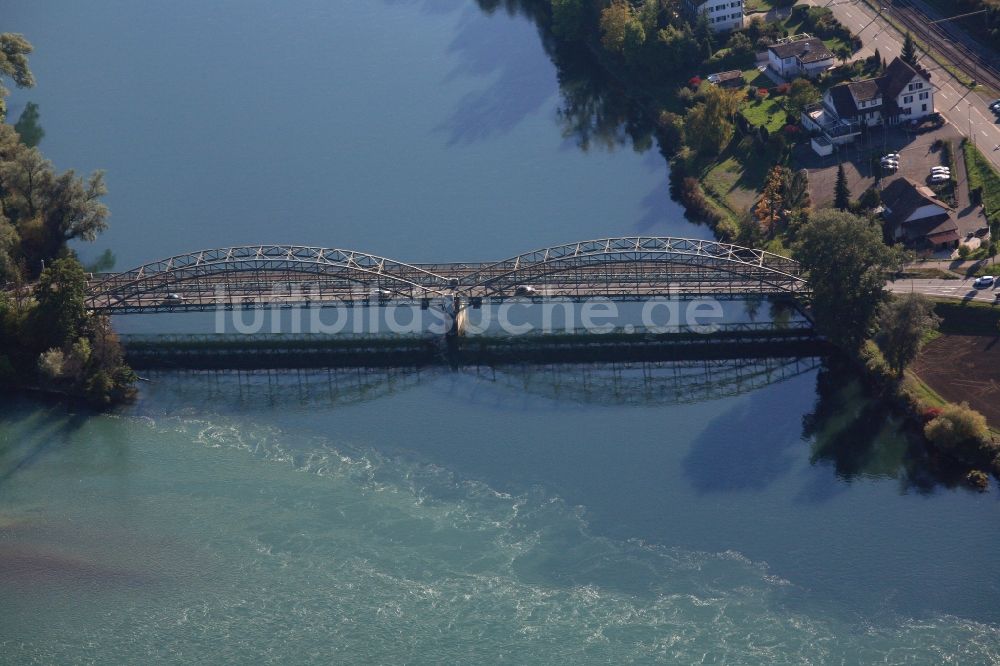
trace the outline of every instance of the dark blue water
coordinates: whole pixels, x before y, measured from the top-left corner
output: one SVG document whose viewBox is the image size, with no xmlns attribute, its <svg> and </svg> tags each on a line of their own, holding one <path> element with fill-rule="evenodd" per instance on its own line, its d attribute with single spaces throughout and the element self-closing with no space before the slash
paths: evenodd
<svg viewBox="0 0 1000 666">
<path fill-rule="evenodd" d="M 974 494 L 925 476 L 897 422 L 866 399 L 855 384 L 806 361 L 657 367 L 570 367 L 233 375 L 161 374 L 144 383 L 138 404 L 101 417 L 19 400 L 0 409 L 0 661 L 18 663 L 197 661 L 439 663 L 665 662 L 670 663 L 992 663 L 999 659 L 997 494 Z M 113 227 L 85 256 L 113 247 L 120 268 L 191 249 L 242 243 L 286 242 L 362 249 L 411 261 L 497 258 L 554 242 L 638 233 L 704 236 L 706 231 L 684 221 L 666 193 L 666 167 L 656 151 L 578 147 L 578 135 L 564 135 L 558 77 L 530 20 L 461 1 L 413 2 L 42 3 L 15 0 L 6 5 L 4 29 L 24 32 L 38 49 L 31 62 L 40 86 L 12 97 L 12 117 L 28 99 L 39 102 L 46 134 L 42 147 L 60 168 L 108 168 Z"/>
</svg>

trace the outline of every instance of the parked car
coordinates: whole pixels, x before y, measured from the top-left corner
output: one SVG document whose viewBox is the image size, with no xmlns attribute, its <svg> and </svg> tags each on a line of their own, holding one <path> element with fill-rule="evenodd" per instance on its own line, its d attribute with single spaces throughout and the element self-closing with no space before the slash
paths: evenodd
<svg viewBox="0 0 1000 666">
<path fill-rule="evenodd" d="M 900 154 L 895 152 L 893 152 L 885 155 L 882 159 L 885 160 L 894 160 L 898 161 L 900 158 Z"/>
<path fill-rule="evenodd" d="M 538 294 L 538 290 L 534 287 L 529 285 L 520 285 L 515 287 L 514 294 L 516 296 L 534 296 Z"/>
<path fill-rule="evenodd" d="M 929 180 L 932 183 L 941 183 L 950 180 L 950 174 L 935 173 L 930 176 Z"/>
<path fill-rule="evenodd" d="M 991 110 L 996 111 L 1000 108 L 1000 99 L 998 99 L 991 102 L 990 102 L 988 106 Z"/>
<path fill-rule="evenodd" d="M 978 278 L 974 281 L 973 286 L 978 289 L 989 287 L 993 285 L 995 281 L 995 277 L 988 275 L 986 276 L 982 276 Z"/>
<path fill-rule="evenodd" d="M 950 174 L 950 168 L 945 166 L 935 166 L 930 169 L 931 173 L 943 173 Z"/>
</svg>

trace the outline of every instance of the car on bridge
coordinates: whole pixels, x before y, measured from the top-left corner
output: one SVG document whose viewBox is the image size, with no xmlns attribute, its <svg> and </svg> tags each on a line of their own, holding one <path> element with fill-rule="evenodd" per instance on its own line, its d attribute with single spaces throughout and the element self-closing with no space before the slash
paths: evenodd
<svg viewBox="0 0 1000 666">
<path fill-rule="evenodd" d="M 976 279 L 973 284 L 974 288 L 980 289 L 985 288 L 992 286 L 995 282 L 995 276 L 985 275 L 987 276 L 982 276 Z"/>
<path fill-rule="evenodd" d="M 163 301 L 164 304 L 173 304 L 183 302 L 185 299 L 183 295 L 176 293 L 168 293 L 165 297 Z"/>
<path fill-rule="evenodd" d="M 538 295 L 538 289 L 532 286 L 528 285 L 519 285 L 515 287 L 514 294 L 516 296 L 526 296 L 530 297 Z"/>
</svg>

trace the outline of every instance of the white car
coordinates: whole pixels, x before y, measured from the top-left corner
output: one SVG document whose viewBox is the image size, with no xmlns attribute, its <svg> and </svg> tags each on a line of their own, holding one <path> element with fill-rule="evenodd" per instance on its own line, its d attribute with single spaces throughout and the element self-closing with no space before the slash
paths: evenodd
<svg viewBox="0 0 1000 666">
<path fill-rule="evenodd" d="M 534 296 L 538 294 L 538 290 L 534 287 L 529 285 L 519 285 L 521 286 L 516 286 L 514 292 L 515 296 Z"/>
<path fill-rule="evenodd" d="M 899 168 L 898 162 L 888 161 L 882 161 L 881 165 L 883 169 L 896 170 Z"/>
<path fill-rule="evenodd" d="M 930 182 L 935 183 L 940 183 L 945 182 L 950 180 L 950 174 L 935 173 L 930 176 Z"/>
<path fill-rule="evenodd" d="M 894 160 L 899 161 L 900 157 L 899 153 L 898 153 L 892 152 L 894 153 L 889 153 L 885 155 L 882 159 L 885 160 Z"/>
<path fill-rule="evenodd" d="M 941 173 L 950 174 L 950 168 L 945 166 L 935 166 L 930 169 L 931 173 Z"/>
<path fill-rule="evenodd" d="M 989 287 L 994 284 L 995 280 L 994 276 L 986 275 L 988 276 L 982 276 L 978 278 L 974 281 L 973 286 L 978 289 L 983 288 Z"/>
</svg>

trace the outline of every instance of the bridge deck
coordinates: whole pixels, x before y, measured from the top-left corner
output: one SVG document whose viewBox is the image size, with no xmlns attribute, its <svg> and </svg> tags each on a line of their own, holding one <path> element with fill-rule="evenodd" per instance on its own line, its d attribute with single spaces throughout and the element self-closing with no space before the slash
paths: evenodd
<svg viewBox="0 0 1000 666">
<path fill-rule="evenodd" d="M 92 310 L 116 313 L 180 310 L 207 310 L 222 307 L 261 307 L 343 303 L 414 304 L 427 299 L 453 298 L 502 300 L 518 296 L 519 287 L 530 286 L 532 297 L 582 300 L 597 297 L 625 300 L 689 296 L 738 297 L 747 295 L 804 294 L 808 290 L 799 265 L 790 259 L 760 251 L 710 241 L 640 237 L 589 241 L 539 250 L 498 262 L 408 264 L 351 251 L 293 246 L 260 246 L 207 250 L 162 260 L 121 273 L 94 276 L 89 285 L 88 305 Z"/>
</svg>

